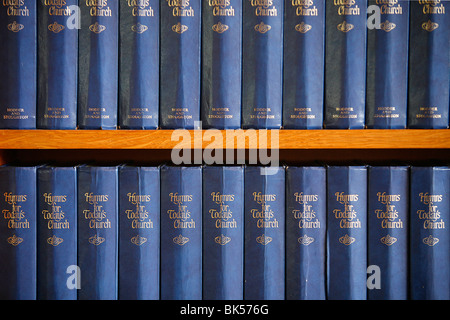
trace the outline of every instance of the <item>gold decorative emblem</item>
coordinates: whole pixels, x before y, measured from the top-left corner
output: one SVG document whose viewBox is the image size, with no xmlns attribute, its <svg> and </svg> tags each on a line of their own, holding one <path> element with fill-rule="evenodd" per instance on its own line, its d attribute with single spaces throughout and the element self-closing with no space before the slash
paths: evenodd
<svg viewBox="0 0 450 320">
<path fill-rule="evenodd" d="M 298 242 L 303 245 L 307 246 L 312 243 L 313 243 L 315 239 L 306 235 L 303 236 L 298 238 Z"/>
<path fill-rule="evenodd" d="M 308 24 L 303 23 L 305 22 L 300 22 L 302 23 L 296 25 L 295 28 L 295 30 L 301 33 L 306 33 L 312 29 L 312 26 Z"/>
<path fill-rule="evenodd" d="M 146 31 L 148 30 L 148 28 L 147 26 L 142 24 L 138 22 L 136 25 L 132 25 L 131 28 L 132 31 L 136 33 L 141 34 Z"/>
<path fill-rule="evenodd" d="M 176 32 L 177 33 L 181 34 L 188 30 L 188 26 L 184 25 L 182 25 L 179 21 L 177 24 L 172 26 L 172 31 Z"/>
<path fill-rule="evenodd" d="M 385 32 L 389 32 L 396 28 L 396 24 L 394 23 L 392 23 L 387 20 L 386 21 L 380 24 L 381 29 L 385 31 Z"/>
<path fill-rule="evenodd" d="M 16 246 L 23 242 L 24 239 L 16 236 L 17 235 L 14 235 L 12 236 L 8 238 L 7 237 L 7 242 L 12 245 L 15 246 Z"/>
<path fill-rule="evenodd" d="M 384 245 L 390 246 L 394 244 L 398 239 L 389 235 L 387 235 L 385 236 L 380 239 L 381 243 L 386 244 Z"/>
<path fill-rule="evenodd" d="M 23 29 L 24 29 L 24 25 L 20 24 L 15 21 L 7 25 L 8 30 L 9 30 L 13 32 L 18 32 Z"/>
<path fill-rule="evenodd" d="M 263 233 L 262 235 L 256 238 L 256 242 L 263 245 L 266 245 L 272 241 L 272 238 L 264 235 Z"/>
<path fill-rule="evenodd" d="M 264 34 L 270 30 L 271 30 L 271 26 L 263 23 L 262 21 L 261 23 L 260 23 L 254 27 L 255 31 L 260 32 L 258 33 Z"/>
<path fill-rule="evenodd" d="M 49 25 L 48 27 L 49 31 L 56 33 L 58 33 L 64 29 L 66 28 L 63 25 L 59 24 L 55 21 L 55 22 Z"/>
<path fill-rule="evenodd" d="M 350 237 L 347 233 L 345 236 L 339 238 L 339 242 L 343 244 L 348 246 L 349 245 L 350 245 L 355 242 L 356 239 L 354 237 Z"/>
<path fill-rule="evenodd" d="M 97 246 L 101 244 L 105 241 L 105 238 L 100 237 L 96 235 L 94 236 L 93 236 L 88 239 L 89 243 L 90 243 Z"/>
<path fill-rule="evenodd" d="M 437 244 L 439 241 L 439 239 L 437 238 L 435 238 L 431 235 L 429 235 L 429 236 L 423 239 L 423 243 L 429 246 L 433 246 Z"/>
<path fill-rule="evenodd" d="M 428 22 L 422 23 L 422 29 L 427 30 L 425 31 L 431 32 L 435 30 L 439 27 L 439 24 L 437 23 L 435 23 L 430 20 L 426 21 Z"/>
<path fill-rule="evenodd" d="M 140 246 L 146 242 L 147 242 L 147 238 L 139 236 L 139 235 L 132 237 L 131 240 L 132 243 L 138 246 Z"/>
<path fill-rule="evenodd" d="M 347 33 L 348 32 L 354 28 L 354 25 L 351 24 L 346 22 L 345 20 L 344 22 L 337 25 L 337 28 L 339 31 Z"/>
<path fill-rule="evenodd" d="M 222 33 L 228 30 L 229 28 L 229 26 L 221 23 L 222 22 L 218 22 L 218 23 L 213 25 L 212 28 L 212 30 L 218 33 Z"/>
<path fill-rule="evenodd" d="M 101 25 L 97 22 L 93 23 L 95 24 L 89 26 L 89 30 L 93 32 L 98 34 L 106 30 L 106 26 L 102 25 Z"/>
<path fill-rule="evenodd" d="M 220 236 L 215 237 L 215 242 L 220 245 L 225 245 L 231 241 L 231 238 L 223 235 L 222 233 Z"/>
<path fill-rule="evenodd" d="M 176 245 L 177 244 L 181 246 L 187 243 L 190 239 L 187 237 L 185 237 L 180 234 L 180 235 L 174 238 L 173 237 L 173 241 Z"/>
<path fill-rule="evenodd" d="M 64 240 L 62 238 L 56 237 L 54 234 L 53 236 L 47 239 L 47 243 L 53 246 L 57 246 L 63 242 Z"/>
</svg>

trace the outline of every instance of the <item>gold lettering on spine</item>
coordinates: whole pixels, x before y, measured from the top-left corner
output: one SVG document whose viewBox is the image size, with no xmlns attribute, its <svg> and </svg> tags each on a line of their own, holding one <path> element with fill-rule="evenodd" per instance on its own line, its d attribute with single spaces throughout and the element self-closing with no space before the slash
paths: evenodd
<svg viewBox="0 0 450 320">
<path fill-rule="evenodd" d="M 274 4 L 273 5 L 273 0 L 247 0 L 250 1 L 251 6 L 255 8 L 255 15 L 258 16 L 278 16 L 278 10 Z"/>
<path fill-rule="evenodd" d="M 25 1 L 23 0 L 2 0 L 2 5 L 7 8 L 5 13 L 9 16 L 22 16 L 26 17 L 30 16 L 30 12 L 28 8 L 25 5 Z"/>
<path fill-rule="evenodd" d="M 424 15 L 433 14 L 446 14 L 445 7 L 441 1 L 442 0 L 419 0 L 419 4 L 423 6 L 423 10 L 422 10 Z"/>
<path fill-rule="evenodd" d="M 7 227 L 10 229 L 30 229 L 30 223 L 26 217 L 26 213 L 19 204 L 27 201 L 27 195 L 16 195 L 11 192 L 6 192 L 3 194 L 5 203 L 11 205 L 11 209 L 2 209 L 2 215 L 5 220 L 7 220 Z"/>
<path fill-rule="evenodd" d="M 338 15 L 346 15 L 344 16 L 351 15 L 360 15 L 361 11 L 358 5 L 356 5 L 356 0 L 332 0 L 334 1 L 334 5 L 337 7 L 337 11 Z"/>
</svg>

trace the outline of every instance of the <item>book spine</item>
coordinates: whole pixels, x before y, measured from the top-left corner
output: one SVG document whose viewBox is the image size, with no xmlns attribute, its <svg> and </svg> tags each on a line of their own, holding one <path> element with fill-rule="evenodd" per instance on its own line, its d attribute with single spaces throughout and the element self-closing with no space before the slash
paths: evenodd
<svg viewBox="0 0 450 320">
<path fill-rule="evenodd" d="M 140 167 L 122 166 L 119 171 L 119 296 L 119 300 L 158 300 L 160 287 L 159 283 L 160 255 L 160 175 L 158 167 Z"/>
<path fill-rule="evenodd" d="M 449 127 L 449 102 L 450 80 L 449 72 L 450 58 L 450 1 L 411 1 L 410 42 L 410 47 L 408 109 L 408 128 L 442 129 Z"/>
<path fill-rule="evenodd" d="M 0 166 L 0 210 L 2 213 L 0 220 L 0 280 L 1 284 L 0 291 L 0 300 L 36 300 L 36 232 L 36 167 L 24 167 Z"/>
<path fill-rule="evenodd" d="M 245 0 L 243 8 L 243 55 L 242 120 L 242 124 L 244 128 L 267 129 L 276 129 L 282 126 L 282 90 L 283 40 L 283 27 L 284 1 L 280 0 L 266 1 L 251 1 Z"/>
<path fill-rule="evenodd" d="M 368 289 L 368 300 L 404 300 L 408 298 L 408 249 L 409 213 L 409 167 L 369 167 L 368 176 L 369 185 L 368 190 L 368 265 L 378 267 L 382 275 L 377 286 Z"/>
<path fill-rule="evenodd" d="M 410 247 L 410 298 L 414 300 L 450 300 L 450 255 L 449 244 L 450 238 L 448 225 L 450 217 L 449 207 L 450 201 L 449 193 L 450 185 L 450 167 L 411 167 L 411 174 Z"/>
<path fill-rule="evenodd" d="M 203 169 L 203 300 L 242 300 L 244 291 L 243 284 L 243 278 L 244 262 L 243 258 L 244 242 L 244 171 L 243 167 L 220 167 L 208 166 Z"/>
<path fill-rule="evenodd" d="M 117 125 L 118 99 L 118 32 L 119 0 L 109 0 L 104 1 L 80 1 L 81 28 L 79 32 L 78 105 L 78 128 L 83 129 L 116 129 Z"/>
<path fill-rule="evenodd" d="M 326 200 L 326 167 L 287 167 L 286 172 L 286 280 L 286 299 L 291 300 L 322 300 L 326 298 Z"/>
<path fill-rule="evenodd" d="M 200 121 L 200 79 L 201 49 L 201 0 L 179 1 L 169 1 L 161 2 L 161 29 L 160 94 L 160 126 L 164 129 L 175 129 L 180 128 L 195 129 L 195 122 Z"/>
<path fill-rule="evenodd" d="M 325 0 L 316 0 L 305 2 L 286 2 L 285 8 L 284 31 L 283 106 L 283 128 L 290 129 L 321 129 L 323 125 L 324 91 L 325 33 Z"/>
<path fill-rule="evenodd" d="M 117 300 L 118 250 L 118 203 L 117 199 L 118 189 L 118 167 L 101 167 L 83 166 L 78 168 L 77 176 L 78 186 L 77 202 L 78 218 L 77 222 L 78 228 L 78 265 L 82 273 L 81 278 L 81 288 L 78 292 L 78 300 Z"/>
<path fill-rule="evenodd" d="M 36 0 L 24 0 L 22 1 L 3 1 L 0 7 L 0 42 L 2 45 L 0 52 L 0 73 L 2 78 L 0 82 L 0 129 L 36 129 L 36 115 L 37 75 L 36 70 L 37 62 L 36 57 L 37 49 L 36 32 L 37 34 L 36 22 L 37 24 Z"/>
<path fill-rule="evenodd" d="M 409 1 L 402 0 L 379 5 L 381 18 L 379 26 L 369 26 L 368 32 L 367 69 L 367 89 L 366 124 L 368 129 L 404 129 L 407 125 L 408 76 L 409 29 Z M 379 1 L 369 0 L 369 6 L 376 5 Z"/>
<path fill-rule="evenodd" d="M 327 240 L 328 244 L 327 271 L 327 298 L 331 300 L 366 300 L 367 296 L 366 289 L 367 273 L 366 275 L 367 260 L 367 167 L 356 166 L 352 167 L 344 166 L 330 166 L 327 170 Z"/>
<path fill-rule="evenodd" d="M 165 266 L 161 270 L 161 300 L 202 300 L 202 167 L 182 167 L 162 166 L 161 171 L 161 266 Z"/>
<path fill-rule="evenodd" d="M 152 0 L 150 1 L 120 1 L 120 26 L 119 99 L 119 127 L 126 129 L 154 129 L 158 128 L 159 104 L 159 8 L 159 1 Z"/>
<path fill-rule="evenodd" d="M 245 167 L 245 188 L 244 203 L 245 207 L 244 220 L 245 239 L 244 243 L 244 300 L 283 300 L 285 296 L 285 171 L 284 167 L 272 168 L 266 168 L 271 172 L 265 172 L 266 167 Z"/>
<path fill-rule="evenodd" d="M 365 125 L 366 76 L 366 22 L 367 0 L 354 0 L 352 5 L 347 5 L 347 1 L 327 1 L 326 12 L 326 34 L 325 61 L 326 65 L 325 72 L 325 112 L 324 127 L 332 129 L 363 129 Z"/>
<path fill-rule="evenodd" d="M 38 0 L 38 7 L 38 94 L 37 117 L 37 127 L 44 129 L 76 129 L 77 121 L 77 84 L 78 50 L 78 29 L 71 22 L 70 16 L 75 12 L 78 5 L 78 0 L 66 0 L 64 6 L 51 4 L 47 1 L 43 0 Z"/>
<path fill-rule="evenodd" d="M 202 1 L 203 6 L 202 11 L 202 85 L 201 114 L 202 124 L 205 128 L 228 129 L 238 129 L 241 125 L 241 86 L 242 32 L 242 0 L 231 0 L 225 3 L 220 2 Z"/>
<path fill-rule="evenodd" d="M 55 167 L 45 166 L 37 168 L 37 185 L 38 189 L 37 196 L 37 225 L 38 231 L 37 246 L 38 250 L 37 265 L 38 274 L 37 281 L 37 296 L 39 300 L 77 300 L 76 280 L 71 286 L 67 285 L 69 267 L 77 265 L 77 179 L 75 167 Z"/>
</svg>

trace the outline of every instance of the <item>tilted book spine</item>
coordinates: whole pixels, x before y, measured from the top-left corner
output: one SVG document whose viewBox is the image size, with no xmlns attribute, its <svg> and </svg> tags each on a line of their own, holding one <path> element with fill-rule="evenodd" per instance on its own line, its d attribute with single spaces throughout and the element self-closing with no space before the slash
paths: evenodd
<svg viewBox="0 0 450 320">
<path fill-rule="evenodd" d="M 150 1 L 120 1 L 120 25 L 119 100 L 119 127 L 126 129 L 154 129 L 158 128 L 159 104 L 159 8 L 159 1 L 152 0 Z"/>
<path fill-rule="evenodd" d="M 37 284 L 37 296 L 39 300 L 77 300 L 77 283 L 78 278 L 74 277 L 74 281 L 67 285 L 68 278 L 77 265 L 77 182 L 76 167 L 60 167 L 45 166 L 37 168 L 37 224 L 38 232 L 37 245 L 38 249 L 37 266 L 38 273 Z"/>
<path fill-rule="evenodd" d="M 286 299 L 291 300 L 322 300 L 326 298 L 326 200 L 326 167 L 286 167 L 286 280 Z"/>
<path fill-rule="evenodd" d="M 363 129 L 365 125 L 366 76 L 366 40 L 367 0 L 356 0 L 352 1 L 326 1 L 326 30 L 325 89 L 325 111 L 324 126 L 328 129 Z"/>
<path fill-rule="evenodd" d="M 37 62 L 36 56 L 37 50 L 36 32 L 37 6 L 37 0 L 23 0 L 21 1 L 3 1 L 0 6 L 0 42 L 2 45 L 0 52 L 0 74 L 2 78 L 0 81 L 0 129 L 36 129 L 36 116 L 37 74 L 36 70 Z"/>
<path fill-rule="evenodd" d="M 242 123 L 243 128 L 266 129 L 276 129 L 282 126 L 282 91 L 283 39 L 283 29 L 284 1 L 280 0 L 267 1 L 256 1 L 244 0 L 243 13 L 243 54 Z"/>
<path fill-rule="evenodd" d="M 118 99 L 118 68 L 119 0 L 106 0 L 104 1 L 80 1 L 81 23 L 81 28 L 79 32 L 78 105 L 78 125 L 80 129 L 116 129 L 117 125 Z"/>
<path fill-rule="evenodd" d="M 200 90 L 201 38 L 201 0 L 179 1 L 173 0 L 161 1 L 161 27 L 160 94 L 160 126 L 164 129 L 175 129 L 179 128 L 192 129 L 196 128 L 195 122 L 200 121 Z"/>
<path fill-rule="evenodd" d="M 160 176 L 158 167 L 145 167 L 123 166 L 119 170 L 119 300 L 158 300 L 160 288 L 159 282 L 160 254 Z"/>
<path fill-rule="evenodd" d="M 78 0 L 65 0 L 66 5 L 54 4 L 44 0 L 38 0 L 38 7 L 38 94 L 37 117 L 37 127 L 44 129 L 76 129 L 77 123 L 77 89 L 78 55 L 78 30 L 71 16 L 77 12 Z"/>
<path fill-rule="evenodd" d="M 367 90 L 366 123 L 368 129 L 402 129 L 407 127 L 408 76 L 409 30 L 409 1 L 402 0 L 379 5 L 381 19 L 378 26 L 370 26 L 368 30 L 367 73 Z M 376 5 L 379 1 L 369 0 L 369 6 Z"/>
<path fill-rule="evenodd" d="M 325 29 L 325 0 L 316 0 L 305 2 L 286 2 L 285 7 L 284 32 L 283 105 L 283 128 L 290 129 L 319 129 L 323 128 L 324 95 Z"/>
<path fill-rule="evenodd" d="M 203 300 L 242 300 L 244 291 L 243 285 L 244 259 L 243 261 L 244 240 L 244 167 L 206 166 L 203 170 Z"/>
<path fill-rule="evenodd" d="M 203 127 L 221 129 L 236 129 L 241 127 L 241 85 L 242 31 L 242 0 L 231 0 L 227 2 L 220 2 L 202 1 L 203 6 L 202 11 L 202 84 L 201 117 Z"/>
<path fill-rule="evenodd" d="M 0 220 L 0 280 L 1 284 L 0 291 L 0 300 L 36 300 L 36 250 L 36 167 L 17 167 L 4 165 L 0 167 L 0 210 L 2 214 Z"/>
</svg>

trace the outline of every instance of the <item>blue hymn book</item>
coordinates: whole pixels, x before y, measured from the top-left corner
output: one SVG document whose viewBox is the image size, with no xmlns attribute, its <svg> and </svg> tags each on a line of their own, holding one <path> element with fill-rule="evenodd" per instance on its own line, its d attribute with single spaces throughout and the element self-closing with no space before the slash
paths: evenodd
<svg viewBox="0 0 450 320">
<path fill-rule="evenodd" d="M 241 90 L 242 28 L 242 0 L 229 0 L 227 1 L 202 1 L 203 6 L 202 11 L 202 71 L 201 118 L 203 127 L 221 129 L 238 129 L 241 125 Z"/>
<path fill-rule="evenodd" d="M 4 165 L 0 167 L 0 210 L 2 213 L 0 221 L 0 300 L 35 300 L 37 283 L 36 258 L 37 245 L 36 244 L 36 167 L 19 167 Z"/>
<path fill-rule="evenodd" d="M 119 128 L 124 129 L 154 129 L 158 128 L 159 104 L 159 11 L 160 2 L 156 0 L 146 1 L 120 1 L 120 38 L 119 49 L 120 53 L 119 62 Z"/>
<path fill-rule="evenodd" d="M 118 68 L 119 0 L 106 0 L 102 1 L 80 1 L 81 28 L 79 32 L 78 104 L 78 128 L 83 129 L 116 129 L 117 125 L 118 101 Z"/>
<path fill-rule="evenodd" d="M 440 129 L 449 127 L 449 112 L 450 70 L 450 1 L 411 1 L 410 41 L 409 72 L 408 117 L 408 128 Z"/>
<path fill-rule="evenodd" d="M 42 166 L 37 169 L 37 228 L 38 232 L 37 245 L 38 250 L 37 263 L 37 299 L 42 300 L 77 300 L 76 281 L 71 282 L 71 286 L 66 285 L 72 268 L 77 267 L 77 178 L 76 167 L 66 167 Z"/>
<path fill-rule="evenodd" d="M 243 275 L 244 271 L 244 225 L 244 168 L 240 166 L 206 166 L 203 170 L 203 300 L 243 300 L 244 287 Z"/>
<path fill-rule="evenodd" d="M 325 37 L 325 0 L 316 0 L 312 1 L 287 1 L 285 5 L 284 33 L 283 104 L 283 128 L 290 129 L 321 129 L 323 125 L 324 99 Z"/>
<path fill-rule="evenodd" d="M 161 54 L 160 65 L 160 127 L 164 129 L 194 129 L 198 127 L 195 122 L 200 121 L 200 96 L 201 90 L 200 86 L 201 48 L 201 0 L 180 1 L 174 0 L 161 1 L 161 11 L 160 50 Z"/>
<path fill-rule="evenodd" d="M 414 300 L 450 300 L 450 255 L 449 244 L 450 239 L 449 230 L 450 213 L 449 209 L 450 201 L 450 167 L 411 167 L 410 220 L 410 298 Z"/>
<path fill-rule="evenodd" d="M 76 129 L 77 123 L 77 94 L 78 50 L 78 30 L 75 24 L 75 19 L 71 17 L 75 10 L 73 6 L 78 6 L 78 0 L 67 0 L 62 3 L 39 0 L 38 5 L 38 92 L 37 115 L 37 127 L 41 129 Z"/>
<path fill-rule="evenodd" d="M 158 300 L 160 288 L 159 284 L 160 254 L 160 180 L 159 167 L 149 167 L 121 166 L 119 170 L 119 285 L 119 300 Z"/>
<path fill-rule="evenodd" d="M 24 0 L 20 1 L 3 1 L 0 7 L 0 41 L 2 48 L 0 51 L 0 74 L 3 78 L 0 82 L 0 129 L 36 129 L 36 119 L 37 71 L 36 73 L 37 61 L 36 57 L 37 49 L 37 31 L 36 24 L 37 14 L 36 10 L 37 4 L 37 0 Z"/>
<path fill-rule="evenodd" d="M 78 300 L 116 300 L 118 295 L 118 199 L 118 168 L 114 166 L 110 167 L 90 166 L 84 165 L 77 168 L 77 204 L 78 218 L 77 222 L 78 228 L 77 242 L 78 252 L 78 265 L 81 271 L 81 288 L 78 292 Z"/>
<path fill-rule="evenodd" d="M 245 168 L 244 215 L 244 300 L 285 300 L 285 167 L 271 167 L 249 166 Z"/>
<path fill-rule="evenodd" d="M 370 166 L 368 172 L 368 266 L 378 266 L 381 272 L 380 287 L 368 289 L 368 300 L 404 300 L 408 298 L 408 256 L 409 206 L 409 166 Z"/>
<path fill-rule="evenodd" d="M 366 79 L 366 40 L 367 0 L 355 0 L 353 1 L 327 1 L 326 12 L 326 45 L 325 50 L 326 54 L 325 65 L 325 110 L 324 127 L 328 129 L 363 129 L 365 125 Z"/>
<path fill-rule="evenodd" d="M 327 265 L 327 299 L 332 300 L 366 300 L 367 296 L 367 275 L 366 271 L 367 265 L 367 168 L 363 166 L 328 166 L 327 171 L 327 244 L 328 248 Z"/>
<path fill-rule="evenodd" d="M 202 300 L 202 167 L 198 166 L 187 167 L 179 166 L 161 166 L 161 267 L 161 287 L 160 292 L 162 300 Z"/>
<path fill-rule="evenodd" d="M 283 39 L 283 26 L 284 0 L 260 1 L 245 0 L 243 8 L 243 59 L 242 116 L 242 127 L 258 129 L 279 129 L 282 124 L 282 91 Z"/>
<path fill-rule="evenodd" d="M 366 126 L 370 129 L 403 129 L 407 127 L 408 68 L 409 38 L 409 1 L 400 0 L 388 2 L 380 5 L 381 17 L 379 28 L 368 29 L 367 72 Z M 379 1 L 369 0 L 369 5 L 377 5 Z"/>
<path fill-rule="evenodd" d="M 286 300 L 324 300 L 326 296 L 326 201 L 326 167 L 286 167 L 286 280 Z"/>
</svg>

